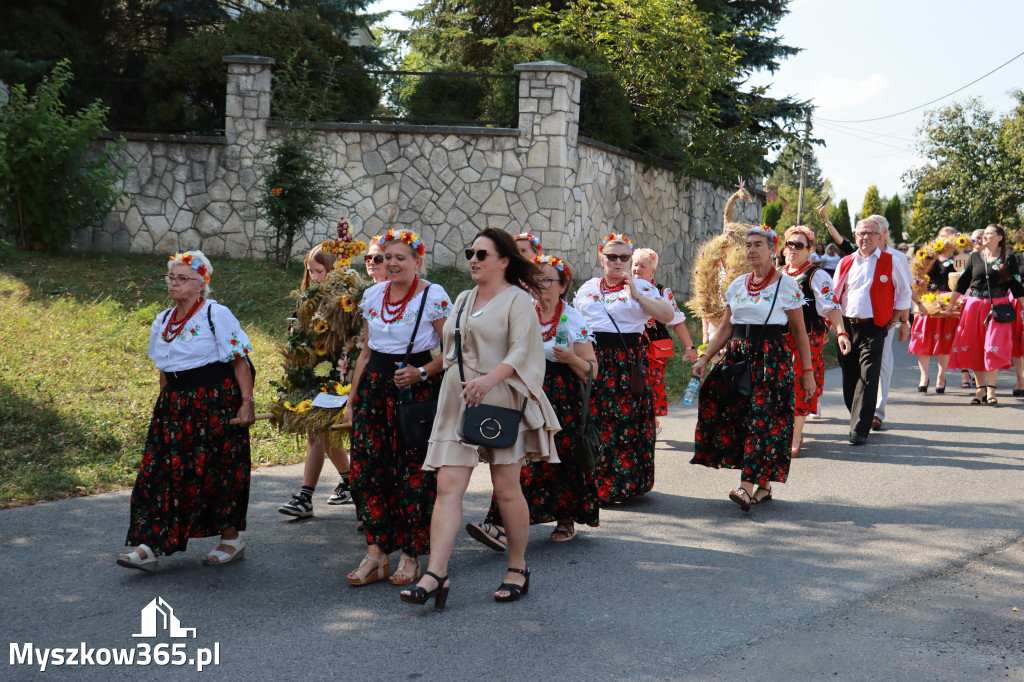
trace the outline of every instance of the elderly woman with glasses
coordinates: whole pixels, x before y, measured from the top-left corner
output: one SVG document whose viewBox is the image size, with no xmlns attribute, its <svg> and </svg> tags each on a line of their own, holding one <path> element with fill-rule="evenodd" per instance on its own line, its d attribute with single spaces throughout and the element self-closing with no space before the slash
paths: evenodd
<svg viewBox="0 0 1024 682">
<path fill-rule="evenodd" d="M 590 409 L 606 447 L 596 471 L 599 498 L 605 503 L 618 503 L 650 491 L 654 482 L 655 427 L 653 389 L 647 377 L 646 347 L 643 340 L 647 322 L 652 317 L 663 323 L 670 323 L 675 315 L 672 306 L 651 282 L 631 277 L 630 264 L 633 249 L 631 241 L 622 234 L 609 234 L 598 247 L 603 276 L 586 281 L 577 291 L 573 305 L 581 314 L 595 337 L 599 380 L 595 382 Z"/>
<path fill-rule="evenodd" d="M 822 396 L 825 370 L 823 349 L 828 337 L 827 320 L 836 334 L 841 352 L 845 355 L 850 349 L 849 334 L 845 331 L 840 309 L 833 299 L 832 277 L 819 265 L 812 262 L 809 257 L 813 247 L 815 236 L 813 231 L 803 226 L 794 226 L 785 231 L 783 252 L 787 262 L 782 271 L 796 280 L 801 289 L 803 300 L 802 313 L 811 353 L 811 366 L 816 388 L 812 395 L 805 398 L 800 390 L 796 390 L 795 411 L 791 457 L 797 457 L 801 451 L 803 429 L 808 415 L 817 412 L 818 397 Z M 795 379 L 799 382 L 803 376 L 803 365 L 799 348 L 792 330 L 788 330 L 784 336 L 793 358 Z"/>
<path fill-rule="evenodd" d="M 437 496 L 431 520 L 429 567 L 416 586 L 401 593 L 402 602 L 422 605 L 433 598 L 435 609 L 444 609 L 449 590 L 448 564 L 462 519 L 463 499 L 475 466 L 482 461 L 488 463 L 495 495 L 508 538 L 508 562 L 504 580 L 492 595 L 497 602 L 513 602 L 529 592 L 530 576 L 525 557 L 529 528 L 529 509 L 519 482 L 523 461 L 559 461 L 554 441 L 560 424 L 544 392 L 545 356 L 536 310 L 524 285 L 540 296 L 539 267 L 521 256 L 511 235 L 491 227 L 479 232 L 466 253 L 475 287 L 458 295 L 443 329 L 444 369 L 436 414 L 423 468 L 437 473 Z M 463 427 L 468 408 L 482 405 L 503 408 L 520 413 L 515 442 L 505 448 L 478 444 L 490 434 L 466 434 Z M 502 425 L 497 419 L 491 419 L 492 425 Z"/>
<path fill-rule="evenodd" d="M 753 271 L 735 279 L 727 289 L 725 310 L 715 334 L 692 368 L 692 376 L 703 377 L 709 360 L 724 348 L 724 358 L 710 371 L 700 387 L 693 463 L 713 468 L 740 469 L 741 475 L 740 488 L 729 491 L 728 497 L 746 512 L 752 504 L 764 504 L 772 499 L 772 482 L 784 483 L 788 476 L 794 417 L 794 379 L 791 353 L 784 338 L 787 325 L 798 350 L 802 368 L 797 381 L 806 401 L 815 391 L 810 349 L 804 325 L 803 294 L 795 279 L 773 268 L 771 257 L 777 248 L 777 237 L 773 231 L 757 226 L 747 231 L 745 238 L 746 255 Z M 747 397 L 739 397 L 731 392 L 724 369 L 745 361 L 749 370 L 751 391 Z"/>
<path fill-rule="evenodd" d="M 377 235 L 368 242 L 367 251 L 363 258 L 368 276 L 376 283 L 380 283 L 386 281 L 388 277 L 386 268 L 384 264 L 385 258 L 383 244 L 385 235 Z"/>
<path fill-rule="evenodd" d="M 151 420 L 139 472 L 131 497 L 131 518 L 126 544 L 135 548 L 117 558 L 118 565 L 150 572 L 155 571 L 159 557 L 186 550 L 189 538 L 219 536 L 218 544 L 202 561 L 215 567 L 244 557 L 244 545 L 238 533 L 246 528 L 251 460 L 248 426 L 254 423 L 253 372 L 247 357 L 251 350 L 249 339 L 230 310 L 208 298 L 213 266 L 200 250 L 174 255 L 168 262 L 168 295 L 175 305 L 159 314 L 151 327 L 148 355 L 160 372 L 160 390 Z"/>
</svg>

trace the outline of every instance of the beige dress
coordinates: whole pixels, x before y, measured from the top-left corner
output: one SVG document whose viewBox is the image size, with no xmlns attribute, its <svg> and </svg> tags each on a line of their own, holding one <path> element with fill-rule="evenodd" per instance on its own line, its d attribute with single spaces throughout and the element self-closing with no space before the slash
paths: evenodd
<svg viewBox="0 0 1024 682">
<path fill-rule="evenodd" d="M 434 471 L 442 466 L 474 466 L 481 461 L 496 464 L 514 464 L 522 460 L 558 462 L 554 438 L 560 427 L 556 415 L 544 393 L 545 354 L 536 313 L 530 295 L 518 287 L 510 286 L 498 294 L 475 314 L 471 314 L 477 295 L 477 288 L 460 293 L 444 326 L 445 373 L 440 391 L 438 408 L 423 468 Z M 457 358 L 454 354 L 454 334 L 458 312 L 464 301 L 466 305 L 461 318 L 462 353 L 465 378 L 469 381 L 491 372 L 500 364 L 507 364 L 516 370 L 510 378 L 494 386 L 482 400 L 486 404 L 520 410 L 524 397 L 529 397 L 515 446 L 504 449 L 496 449 L 464 442 L 461 437 L 461 426 L 465 407 L 460 395 L 462 389 Z"/>
</svg>

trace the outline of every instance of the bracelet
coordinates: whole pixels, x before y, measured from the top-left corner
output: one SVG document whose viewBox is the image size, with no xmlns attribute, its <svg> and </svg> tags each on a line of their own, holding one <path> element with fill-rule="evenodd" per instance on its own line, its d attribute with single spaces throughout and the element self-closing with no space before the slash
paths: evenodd
<svg viewBox="0 0 1024 682">
<path fill-rule="evenodd" d="M 242 400 L 244 402 L 250 402 L 255 403 L 254 397 L 243 397 Z"/>
<path fill-rule="evenodd" d="M 687 350 L 695 350 L 696 348 L 696 346 L 692 345 L 684 347 Z"/>
<path fill-rule="evenodd" d="M 837 338 L 843 336 L 849 338 L 849 333 L 845 331 L 841 331 L 836 333 Z"/>
</svg>

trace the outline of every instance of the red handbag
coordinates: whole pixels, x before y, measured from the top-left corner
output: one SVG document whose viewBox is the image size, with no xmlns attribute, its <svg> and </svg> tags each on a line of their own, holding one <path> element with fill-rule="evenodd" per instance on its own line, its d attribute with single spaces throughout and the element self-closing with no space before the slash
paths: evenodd
<svg viewBox="0 0 1024 682">
<path fill-rule="evenodd" d="M 674 357 L 674 345 L 672 339 L 661 339 L 651 341 L 650 344 L 652 352 L 652 357 L 658 359 Z"/>
</svg>

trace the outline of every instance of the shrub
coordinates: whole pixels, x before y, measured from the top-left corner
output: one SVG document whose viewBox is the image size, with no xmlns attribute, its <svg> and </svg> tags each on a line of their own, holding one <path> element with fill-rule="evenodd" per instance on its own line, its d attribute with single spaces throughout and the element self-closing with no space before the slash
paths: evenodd
<svg viewBox="0 0 1024 682">
<path fill-rule="evenodd" d="M 66 114 L 62 98 L 67 92 L 72 76 L 69 62 L 63 59 L 38 86 L 31 96 L 23 83 L 10 88 L 10 99 L 0 117 L 0 218 L 18 246 L 23 249 L 52 250 L 66 245 L 75 231 L 107 215 L 123 192 L 115 188 L 123 178 L 127 169 L 115 166 L 114 157 L 121 149 L 122 140 L 107 144 L 98 152 L 90 152 L 90 144 L 104 131 L 107 108 L 97 100 L 76 113 Z"/>
<path fill-rule="evenodd" d="M 784 210 L 781 200 L 766 204 L 762 211 L 761 222 L 775 230 L 783 214 Z"/>
</svg>

